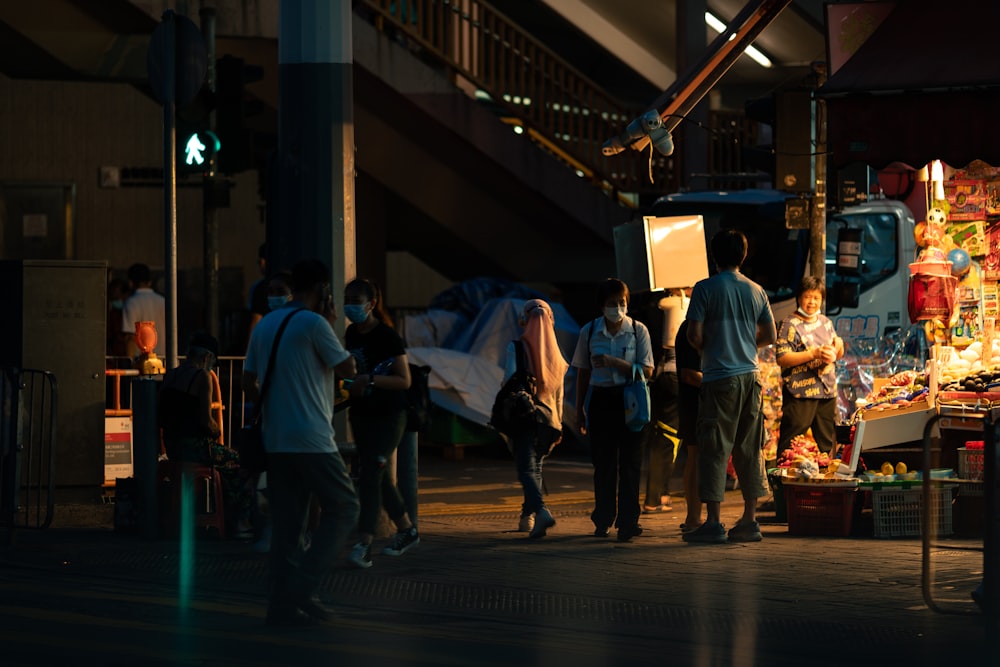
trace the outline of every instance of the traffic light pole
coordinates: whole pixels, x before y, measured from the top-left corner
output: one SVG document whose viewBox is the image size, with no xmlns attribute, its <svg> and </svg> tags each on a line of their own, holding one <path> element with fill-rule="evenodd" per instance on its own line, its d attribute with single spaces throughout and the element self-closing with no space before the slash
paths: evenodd
<svg viewBox="0 0 1000 667">
<path fill-rule="evenodd" d="M 218 339 L 220 334 L 219 311 L 219 225 L 217 220 L 215 203 L 217 158 L 213 153 L 209 160 L 208 169 L 204 170 L 202 199 L 203 205 L 203 265 L 204 287 L 204 320 L 205 330 Z M 216 15 L 214 8 L 202 7 L 199 12 L 202 33 L 204 37 L 208 54 L 207 84 L 210 91 L 214 93 L 216 89 L 215 42 Z M 215 129 L 213 110 L 210 128 Z"/>
</svg>

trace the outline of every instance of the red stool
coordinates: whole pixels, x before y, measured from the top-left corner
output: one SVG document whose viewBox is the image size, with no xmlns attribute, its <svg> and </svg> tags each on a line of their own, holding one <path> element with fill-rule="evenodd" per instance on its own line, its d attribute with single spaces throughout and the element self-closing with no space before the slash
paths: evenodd
<svg viewBox="0 0 1000 667">
<path fill-rule="evenodd" d="M 194 505 L 194 526 L 199 529 L 214 528 L 220 537 L 225 537 L 226 531 L 224 508 L 224 495 L 220 473 L 216 468 L 193 463 L 162 461 L 159 467 L 159 475 L 161 494 L 161 506 L 164 510 L 161 516 L 161 531 L 167 535 L 176 536 L 179 532 L 182 484 L 180 483 L 182 472 L 193 478 Z M 169 497 L 169 506 L 163 503 Z"/>
</svg>

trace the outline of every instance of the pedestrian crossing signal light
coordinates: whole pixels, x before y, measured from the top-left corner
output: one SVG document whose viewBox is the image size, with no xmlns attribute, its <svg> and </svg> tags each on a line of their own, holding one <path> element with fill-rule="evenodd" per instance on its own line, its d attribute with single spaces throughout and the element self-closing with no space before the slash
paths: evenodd
<svg viewBox="0 0 1000 667">
<path fill-rule="evenodd" d="M 182 171 L 194 173 L 203 172 L 209 170 L 210 162 L 221 149 L 221 144 L 214 132 L 208 130 L 194 131 L 181 134 L 177 143 L 180 150 L 178 169 Z"/>
</svg>

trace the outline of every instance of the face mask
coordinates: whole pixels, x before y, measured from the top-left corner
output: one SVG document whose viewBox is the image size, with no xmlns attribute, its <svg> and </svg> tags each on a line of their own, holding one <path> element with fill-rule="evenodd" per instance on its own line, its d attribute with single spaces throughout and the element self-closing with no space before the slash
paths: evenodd
<svg viewBox="0 0 1000 667">
<path fill-rule="evenodd" d="M 290 296 L 268 296 L 267 299 L 269 310 L 275 310 L 282 307 L 290 300 Z"/>
<path fill-rule="evenodd" d="M 363 323 L 368 317 L 367 302 L 360 304 L 344 304 L 344 314 L 352 323 Z"/>
<path fill-rule="evenodd" d="M 124 309 L 123 308 L 124 302 L 120 299 L 116 299 L 118 300 L 112 300 L 111 303 L 112 308 L 120 310 Z"/>
<path fill-rule="evenodd" d="M 814 317 L 816 313 L 810 313 L 806 312 L 803 308 L 799 307 L 798 307 L 796 312 L 802 316 L 808 318 Z"/>
<path fill-rule="evenodd" d="M 621 306 L 604 307 L 604 314 L 607 320 L 613 323 L 621 322 L 624 318 L 626 313 L 626 307 Z"/>
</svg>

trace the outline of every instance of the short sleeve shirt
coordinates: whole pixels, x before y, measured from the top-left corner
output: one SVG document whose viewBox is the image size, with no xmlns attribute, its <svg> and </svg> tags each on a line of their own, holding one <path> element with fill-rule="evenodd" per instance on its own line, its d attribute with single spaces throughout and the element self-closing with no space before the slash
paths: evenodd
<svg viewBox="0 0 1000 667">
<path fill-rule="evenodd" d="M 649 331 L 645 325 L 628 316 L 613 337 L 606 329 L 604 317 L 600 317 L 584 326 L 581 330 L 571 365 L 578 368 L 591 368 L 590 386 L 605 387 L 622 386 L 628 383 L 631 379 L 627 373 L 615 368 L 605 367 L 592 369 L 591 357 L 595 355 L 606 354 L 646 367 L 655 366 Z"/>
<path fill-rule="evenodd" d="M 379 364 L 405 354 L 405 344 L 396 331 L 381 321 L 376 327 L 364 334 L 360 333 L 355 324 L 350 325 L 345 332 L 345 343 L 349 352 L 356 358 L 358 374 L 369 374 L 377 370 Z M 375 389 L 370 397 L 352 398 L 350 404 L 352 417 L 362 414 L 376 414 L 381 410 L 401 410 L 407 407 L 406 391 L 387 391 Z"/>
<path fill-rule="evenodd" d="M 280 339 L 271 382 L 262 405 L 262 432 L 266 450 L 275 453 L 329 453 L 336 450 L 332 421 L 335 396 L 335 379 L 334 368 L 351 356 L 337 338 L 327 320 L 318 314 L 308 310 L 300 310 L 293 315 Z M 272 370 L 267 367 L 274 338 L 282 321 L 303 304 L 293 302 L 264 316 L 252 332 L 244 368 L 257 376 L 260 384 Z"/>
<path fill-rule="evenodd" d="M 824 399 L 833 398 L 836 394 L 836 373 L 834 364 L 828 364 L 820 359 L 813 359 L 804 364 L 782 369 L 782 375 L 785 390 L 795 397 L 803 399 Z M 818 314 L 814 322 L 807 322 L 795 313 L 782 321 L 776 344 L 776 359 L 788 353 L 804 351 L 812 347 L 832 344 L 836 337 L 832 322 L 824 315 Z"/>
<path fill-rule="evenodd" d="M 759 285 L 737 271 L 727 270 L 701 281 L 694 286 L 687 314 L 688 320 L 701 322 L 703 332 L 702 367 L 704 383 L 757 371 L 757 356 L 756 333 L 758 324 L 767 325 L 773 323 L 773 315 L 765 292 Z"/>
<path fill-rule="evenodd" d="M 165 357 L 166 351 L 165 343 L 166 339 L 165 298 L 150 288 L 138 288 L 124 303 L 122 314 L 122 332 L 135 335 L 135 323 L 143 321 L 153 321 L 156 328 L 157 342 L 154 351 L 161 359 Z"/>
</svg>

